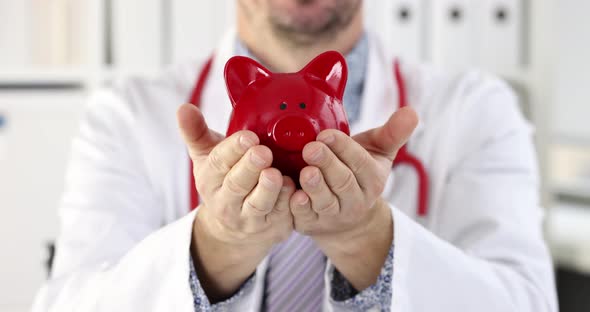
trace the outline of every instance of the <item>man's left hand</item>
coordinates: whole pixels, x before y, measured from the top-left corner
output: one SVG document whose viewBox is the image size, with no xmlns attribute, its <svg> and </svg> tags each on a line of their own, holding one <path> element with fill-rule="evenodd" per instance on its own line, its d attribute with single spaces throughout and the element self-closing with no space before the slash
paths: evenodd
<svg viewBox="0 0 590 312">
<path fill-rule="evenodd" d="M 392 115 L 390 119 L 381 127 L 370 130 L 351 137 L 337 130 L 325 130 L 318 135 L 317 140 L 306 145 L 303 151 L 303 158 L 310 165 L 301 171 L 300 180 L 302 190 L 297 191 L 291 198 L 290 205 L 296 231 L 312 237 L 319 247 L 356 289 L 362 290 L 374 283 L 385 260 L 393 239 L 393 225 L 390 209 L 381 196 L 397 152 L 406 142 L 417 124 L 417 114 L 410 108 L 402 108 Z"/>
</svg>

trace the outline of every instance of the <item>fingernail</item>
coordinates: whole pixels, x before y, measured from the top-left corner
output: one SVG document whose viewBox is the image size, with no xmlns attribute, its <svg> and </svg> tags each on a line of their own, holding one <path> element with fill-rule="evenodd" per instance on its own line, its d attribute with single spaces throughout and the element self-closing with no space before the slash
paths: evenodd
<svg viewBox="0 0 590 312">
<path fill-rule="evenodd" d="M 240 137 L 239 140 L 240 145 L 246 150 L 255 145 L 255 142 L 248 138 L 244 135 Z"/>
<path fill-rule="evenodd" d="M 335 139 L 334 135 L 330 134 L 319 137 L 318 136 L 318 141 L 320 141 L 328 145 L 332 144 L 335 140 Z"/>
<path fill-rule="evenodd" d="M 263 173 L 261 176 L 261 182 L 266 188 L 271 189 L 275 187 L 275 183 L 265 175 Z"/>
<path fill-rule="evenodd" d="M 307 204 L 309 200 L 310 199 L 306 196 L 302 197 L 300 195 L 300 197 L 297 201 L 298 205 L 303 206 Z"/>
<path fill-rule="evenodd" d="M 320 146 L 318 146 L 315 151 L 312 152 L 310 157 L 312 161 L 317 162 L 321 161 L 322 160 L 324 155 L 323 148 Z"/>
<path fill-rule="evenodd" d="M 318 186 L 320 181 L 320 177 L 318 172 L 314 172 L 311 177 L 308 179 L 307 184 L 312 187 L 314 187 Z"/>
<path fill-rule="evenodd" d="M 284 193 L 288 192 L 293 188 L 289 185 L 283 184 L 281 188 L 281 192 L 285 192 Z"/>
<path fill-rule="evenodd" d="M 262 167 L 265 166 L 266 162 L 265 160 L 256 153 L 252 152 L 251 154 L 250 152 L 250 159 L 252 163 L 258 167 Z"/>
</svg>

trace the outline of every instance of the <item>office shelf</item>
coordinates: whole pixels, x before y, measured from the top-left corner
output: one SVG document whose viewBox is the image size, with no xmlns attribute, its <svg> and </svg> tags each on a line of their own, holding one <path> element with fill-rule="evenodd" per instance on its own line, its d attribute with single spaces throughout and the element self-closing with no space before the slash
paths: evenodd
<svg viewBox="0 0 590 312">
<path fill-rule="evenodd" d="M 578 199 L 582 201 L 590 201 L 590 178 L 586 179 L 588 180 L 580 179 L 569 182 L 555 182 L 551 188 L 552 192 L 558 196 L 570 197 Z"/>
<path fill-rule="evenodd" d="M 590 273 L 590 227 L 587 226 L 590 224 L 590 206 L 562 202 L 558 202 L 550 211 L 547 226 L 547 237 L 553 255 L 555 260 L 559 265 L 584 273 Z"/>
<path fill-rule="evenodd" d="M 498 76 L 504 79 L 512 85 L 521 88 L 526 88 L 530 83 L 530 75 L 527 69 L 520 69 L 508 70 L 499 71 Z"/>
<path fill-rule="evenodd" d="M 8 70 L 0 71 L 0 88 L 38 88 L 67 87 L 71 88 L 76 87 L 83 87 L 88 79 L 88 75 L 83 70 L 71 68 L 53 69 L 35 69 L 16 70 L 12 71 Z"/>
<path fill-rule="evenodd" d="M 556 145 L 567 146 L 571 146 L 577 148 L 590 148 L 590 138 L 582 135 L 561 134 L 557 133 L 559 134 L 554 134 L 551 138 L 551 143 Z"/>
</svg>

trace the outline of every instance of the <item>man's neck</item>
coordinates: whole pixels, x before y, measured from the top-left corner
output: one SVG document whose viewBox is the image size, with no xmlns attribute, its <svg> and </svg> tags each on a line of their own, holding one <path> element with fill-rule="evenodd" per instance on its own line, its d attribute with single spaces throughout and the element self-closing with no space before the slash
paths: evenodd
<svg viewBox="0 0 590 312">
<path fill-rule="evenodd" d="M 291 72 L 298 71 L 317 55 L 328 50 L 334 50 L 346 55 L 355 45 L 361 37 L 363 33 L 363 26 L 362 13 L 360 10 L 347 27 L 341 30 L 333 36 L 329 38 L 320 38 L 316 42 L 302 45 L 282 39 L 278 34 L 274 33 L 270 27 L 263 27 L 254 24 L 264 22 L 262 21 L 253 21 L 248 19 L 243 12 L 238 12 L 238 36 L 252 54 L 271 70 L 277 72 Z"/>
</svg>

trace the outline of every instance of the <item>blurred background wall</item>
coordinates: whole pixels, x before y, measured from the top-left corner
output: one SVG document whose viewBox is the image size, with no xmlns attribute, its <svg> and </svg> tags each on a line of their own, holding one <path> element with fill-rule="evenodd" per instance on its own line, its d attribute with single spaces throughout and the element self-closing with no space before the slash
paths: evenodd
<svg viewBox="0 0 590 312">
<path fill-rule="evenodd" d="M 152 74 L 168 64 L 188 59 L 202 58 L 209 54 L 224 31 L 233 24 L 234 1 L 173 0 L 0 0 L 0 311 L 27 311 L 37 288 L 46 276 L 46 265 L 58 228 L 56 212 L 63 187 L 63 175 L 68 156 L 70 141 L 77 131 L 77 123 L 84 108 L 86 96 L 115 77 L 130 74 Z M 493 72 L 509 81 L 521 97 L 522 109 L 538 131 L 536 137 L 543 178 L 543 198 L 548 214 L 546 232 L 557 265 L 562 311 L 590 311 L 590 193 L 590 78 L 590 18 L 590 0 L 365 0 L 367 26 L 385 40 L 390 51 L 406 59 L 428 62 L 453 70 L 476 67 Z"/>
</svg>

